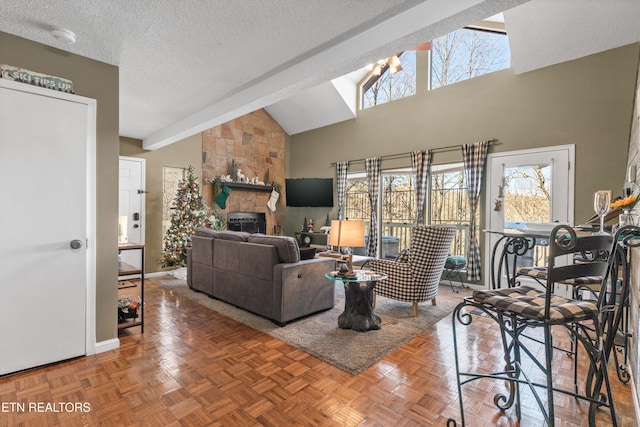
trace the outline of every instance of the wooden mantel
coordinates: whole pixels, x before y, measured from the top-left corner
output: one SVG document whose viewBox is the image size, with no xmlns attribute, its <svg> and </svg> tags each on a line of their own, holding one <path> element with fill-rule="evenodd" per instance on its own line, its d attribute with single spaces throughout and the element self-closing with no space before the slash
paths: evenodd
<svg viewBox="0 0 640 427">
<path fill-rule="evenodd" d="M 269 185 L 261 185 L 244 183 L 236 182 L 222 182 L 222 185 L 225 185 L 230 188 L 235 189 L 245 189 L 249 190 L 260 191 L 271 192 L 273 189 L 273 187 Z"/>
</svg>

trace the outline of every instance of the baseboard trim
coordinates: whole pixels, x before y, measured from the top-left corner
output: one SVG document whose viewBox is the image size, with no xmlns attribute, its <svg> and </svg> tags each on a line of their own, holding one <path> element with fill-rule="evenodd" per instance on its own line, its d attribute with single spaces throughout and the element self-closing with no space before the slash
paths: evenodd
<svg viewBox="0 0 640 427">
<path fill-rule="evenodd" d="M 167 270 L 165 271 L 156 272 L 150 273 L 145 273 L 145 278 L 161 277 L 162 276 L 172 275 L 175 270 Z"/>
<path fill-rule="evenodd" d="M 636 420 L 640 419 L 640 400 L 638 395 L 636 386 L 633 375 L 631 375 L 630 383 L 629 384 L 632 390 L 632 397 L 634 404 L 634 408 Z M 628 371 L 632 374 L 633 370 Z"/>
<path fill-rule="evenodd" d="M 97 354 L 113 350 L 118 349 L 120 345 L 119 339 L 115 338 L 114 339 L 106 340 L 107 341 L 96 342 L 95 349 L 95 354 Z"/>
</svg>

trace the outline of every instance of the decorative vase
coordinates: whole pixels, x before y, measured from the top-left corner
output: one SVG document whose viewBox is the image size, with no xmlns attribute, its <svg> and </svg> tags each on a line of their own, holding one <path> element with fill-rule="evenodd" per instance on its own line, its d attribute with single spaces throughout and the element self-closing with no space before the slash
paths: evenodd
<svg viewBox="0 0 640 427">
<path fill-rule="evenodd" d="M 628 225 L 635 225 L 635 219 L 633 215 L 631 214 L 631 210 L 627 209 L 624 209 L 622 214 L 619 215 L 619 227 L 627 226 Z"/>
</svg>

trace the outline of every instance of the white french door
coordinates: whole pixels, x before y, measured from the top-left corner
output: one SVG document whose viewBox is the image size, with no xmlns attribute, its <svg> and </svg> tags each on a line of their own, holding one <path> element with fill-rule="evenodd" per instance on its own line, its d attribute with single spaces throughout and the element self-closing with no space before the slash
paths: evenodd
<svg viewBox="0 0 640 427">
<path fill-rule="evenodd" d="M 547 223 L 556 222 L 573 224 L 574 195 L 574 169 L 575 145 L 565 145 L 539 149 L 490 154 L 487 160 L 487 199 L 486 206 L 487 230 L 500 231 L 507 227 L 522 226 L 517 223 Z M 485 240 L 485 285 L 489 286 L 491 282 L 491 256 L 492 250 L 500 236 L 487 232 Z M 535 264 L 536 255 L 534 250 L 530 256 Z"/>
<path fill-rule="evenodd" d="M 0 80 L 0 269 L 2 276 L 0 283 L 0 375 L 91 353 L 95 350 L 95 101 L 89 99 L 13 82 Z"/>
<path fill-rule="evenodd" d="M 121 156 L 119 159 L 119 244 L 124 242 L 145 244 L 145 194 L 144 190 L 145 186 L 145 159 Z M 141 267 L 140 255 L 134 251 L 123 251 L 120 255 L 123 262 L 136 267 Z"/>
</svg>

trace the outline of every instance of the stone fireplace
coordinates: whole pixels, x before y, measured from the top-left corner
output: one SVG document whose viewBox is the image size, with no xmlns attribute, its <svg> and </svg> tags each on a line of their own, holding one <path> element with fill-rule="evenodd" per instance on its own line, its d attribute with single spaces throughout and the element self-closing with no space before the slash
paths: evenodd
<svg viewBox="0 0 640 427">
<path fill-rule="evenodd" d="M 203 183 L 220 176 L 230 174 L 229 167 L 232 160 L 245 176 L 263 181 L 267 170 L 270 181 L 279 183 L 283 188 L 285 181 L 285 143 L 286 133 L 268 113 L 262 109 L 235 119 L 203 132 L 202 139 Z M 214 200 L 212 186 L 208 184 L 202 184 L 202 193 L 211 209 L 220 210 L 227 217 L 235 213 L 260 213 L 264 218 L 265 224 L 260 231 L 266 234 L 272 234 L 284 226 L 285 195 L 280 193 L 275 212 L 266 207 L 272 193 L 249 188 L 233 188 L 226 201 L 226 209 L 219 209 Z"/>
</svg>

